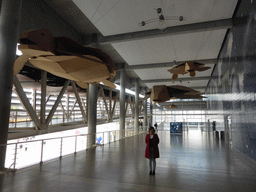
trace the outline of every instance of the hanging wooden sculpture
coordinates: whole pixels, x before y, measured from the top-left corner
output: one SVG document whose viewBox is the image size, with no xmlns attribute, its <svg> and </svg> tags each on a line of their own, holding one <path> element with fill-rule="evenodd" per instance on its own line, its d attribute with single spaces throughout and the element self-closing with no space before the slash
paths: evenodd
<svg viewBox="0 0 256 192">
<path fill-rule="evenodd" d="M 201 94 L 201 92 L 195 90 L 184 86 L 171 86 L 159 85 L 157 86 L 153 86 L 153 87 L 150 92 L 147 92 L 148 95 L 150 95 L 150 99 L 152 102 L 159 103 L 167 101 L 171 99 L 202 99 L 203 97 Z"/>
<path fill-rule="evenodd" d="M 20 38 L 20 44 L 18 47 L 24 55 L 18 57 L 14 64 L 14 75 L 18 74 L 27 61 L 35 67 L 48 72 L 56 76 L 75 81 L 77 85 L 83 88 L 87 89 L 89 84 L 96 84 L 101 82 L 107 86 L 115 89 L 115 86 L 109 79 L 113 78 L 116 74 L 116 69 L 114 64 L 111 58 L 105 53 L 98 49 L 91 48 L 85 47 L 66 37 L 54 37 L 48 29 L 41 29 L 37 30 L 33 30 L 23 33 Z"/>
<path fill-rule="evenodd" d="M 178 107 L 175 105 L 171 104 L 167 106 L 167 108 L 172 109 L 176 109 Z"/>
<path fill-rule="evenodd" d="M 209 69 L 212 67 L 205 67 L 205 65 L 201 63 L 195 62 L 185 62 L 183 63 L 182 63 L 173 68 L 168 70 L 169 72 L 173 74 L 172 79 L 174 80 L 178 78 L 178 74 L 182 74 L 183 75 L 187 73 L 189 73 L 191 77 L 194 77 L 196 75 L 195 71 L 204 71 Z"/>
</svg>

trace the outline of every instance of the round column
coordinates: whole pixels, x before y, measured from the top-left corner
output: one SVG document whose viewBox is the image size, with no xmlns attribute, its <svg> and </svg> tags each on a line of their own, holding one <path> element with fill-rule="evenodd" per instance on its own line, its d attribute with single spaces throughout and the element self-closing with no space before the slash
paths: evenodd
<svg viewBox="0 0 256 192">
<path fill-rule="evenodd" d="M 88 137 L 87 144 L 88 148 L 93 146 L 95 144 L 96 138 L 96 133 L 97 115 L 97 107 L 98 91 L 98 87 L 97 85 L 93 85 L 89 84 L 89 90 L 88 107 Z"/>
<path fill-rule="evenodd" d="M 125 137 L 125 118 L 126 114 L 125 107 L 125 70 L 123 69 L 121 69 L 120 74 L 120 110 L 119 125 L 120 123 L 119 132 L 119 138 L 121 139 Z"/>
<path fill-rule="evenodd" d="M 139 132 L 139 84 L 138 79 L 135 83 L 135 113 L 134 128 L 135 134 L 138 134 Z"/>
<path fill-rule="evenodd" d="M 0 170 L 4 170 L 6 148 L 5 144 L 7 144 L 8 131 L 11 100 L 12 89 L 13 79 L 13 65 L 16 58 L 16 48 L 18 40 L 21 10 L 22 0 L 2 0 L 0 22 L 0 81 L 0 120 L 1 124 L 0 133 L 0 149 Z"/>
</svg>

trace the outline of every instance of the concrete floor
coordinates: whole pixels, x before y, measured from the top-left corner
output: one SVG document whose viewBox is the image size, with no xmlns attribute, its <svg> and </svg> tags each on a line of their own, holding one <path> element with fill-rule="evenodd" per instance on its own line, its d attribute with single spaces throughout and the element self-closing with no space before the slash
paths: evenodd
<svg viewBox="0 0 256 192">
<path fill-rule="evenodd" d="M 160 152 L 160 157 L 157 161 L 156 176 L 149 175 L 148 160 L 144 158 L 145 142 L 145 134 L 125 139 L 114 143 L 80 152 L 75 155 L 70 155 L 41 165 L 37 165 L 19 170 L 14 173 L 7 173 L 0 175 L 0 187 L 2 192 L 12 191 L 16 192 L 45 191 L 49 192 L 56 191 L 72 191 L 76 192 L 85 191 L 112 191 L 175 191 L 226 191 L 231 192 L 235 191 L 256 192 L 256 163 L 242 154 L 228 147 L 223 142 L 214 140 L 213 133 L 202 132 L 195 130 L 189 130 L 180 135 L 170 135 L 169 131 L 158 131 L 160 142 L 159 146 Z"/>
</svg>

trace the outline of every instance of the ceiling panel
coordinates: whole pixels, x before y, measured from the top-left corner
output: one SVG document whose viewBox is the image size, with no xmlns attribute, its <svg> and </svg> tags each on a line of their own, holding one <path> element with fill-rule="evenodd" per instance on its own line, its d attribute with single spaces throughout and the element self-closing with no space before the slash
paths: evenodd
<svg viewBox="0 0 256 192">
<path fill-rule="evenodd" d="M 169 62 L 174 60 L 178 61 L 217 58 L 224 37 L 226 33 L 226 30 L 214 30 L 216 31 L 205 32 L 201 32 L 188 34 L 178 35 L 148 39 L 133 41 L 122 43 L 112 43 L 113 46 L 129 65 L 145 64 L 154 63 Z"/>
<path fill-rule="evenodd" d="M 143 27 L 139 27 L 138 25 L 141 21 L 158 18 L 158 15 L 155 9 L 161 7 L 163 10 L 164 17 L 171 16 L 183 16 L 187 19 L 181 22 L 179 21 L 167 21 L 167 26 L 183 25 L 186 24 L 227 18 L 231 18 L 238 0 L 225 0 L 221 1 L 215 0 L 146 0 L 142 1 L 134 0 L 86 0 L 73 0 L 73 1 L 98 29 L 104 36 L 137 31 L 152 29 L 156 28 L 156 23 L 149 24 Z"/>
<path fill-rule="evenodd" d="M 144 40 L 132 41 L 131 42 L 119 43 L 112 44 L 113 46 L 129 65 L 156 63 L 167 62 L 175 60 L 175 52 L 173 46 L 173 39 L 170 35 L 169 37 L 163 37 Z"/>
</svg>

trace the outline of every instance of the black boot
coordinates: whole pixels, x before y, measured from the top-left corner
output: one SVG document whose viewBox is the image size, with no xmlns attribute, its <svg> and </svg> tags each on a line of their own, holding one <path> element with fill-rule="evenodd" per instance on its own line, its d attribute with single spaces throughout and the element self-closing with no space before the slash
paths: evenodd
<svg viewBox="0 0 256 192">
<path fill-rule="evenodd" d="M 152 175 L 152 171 L 151 172 L 150 170 L 149 175 Z"/>
<path fill-rule="evenodd" d="M 153 171 L 152 175 L 155 175 L 155 171 Z"/>
</svg>

